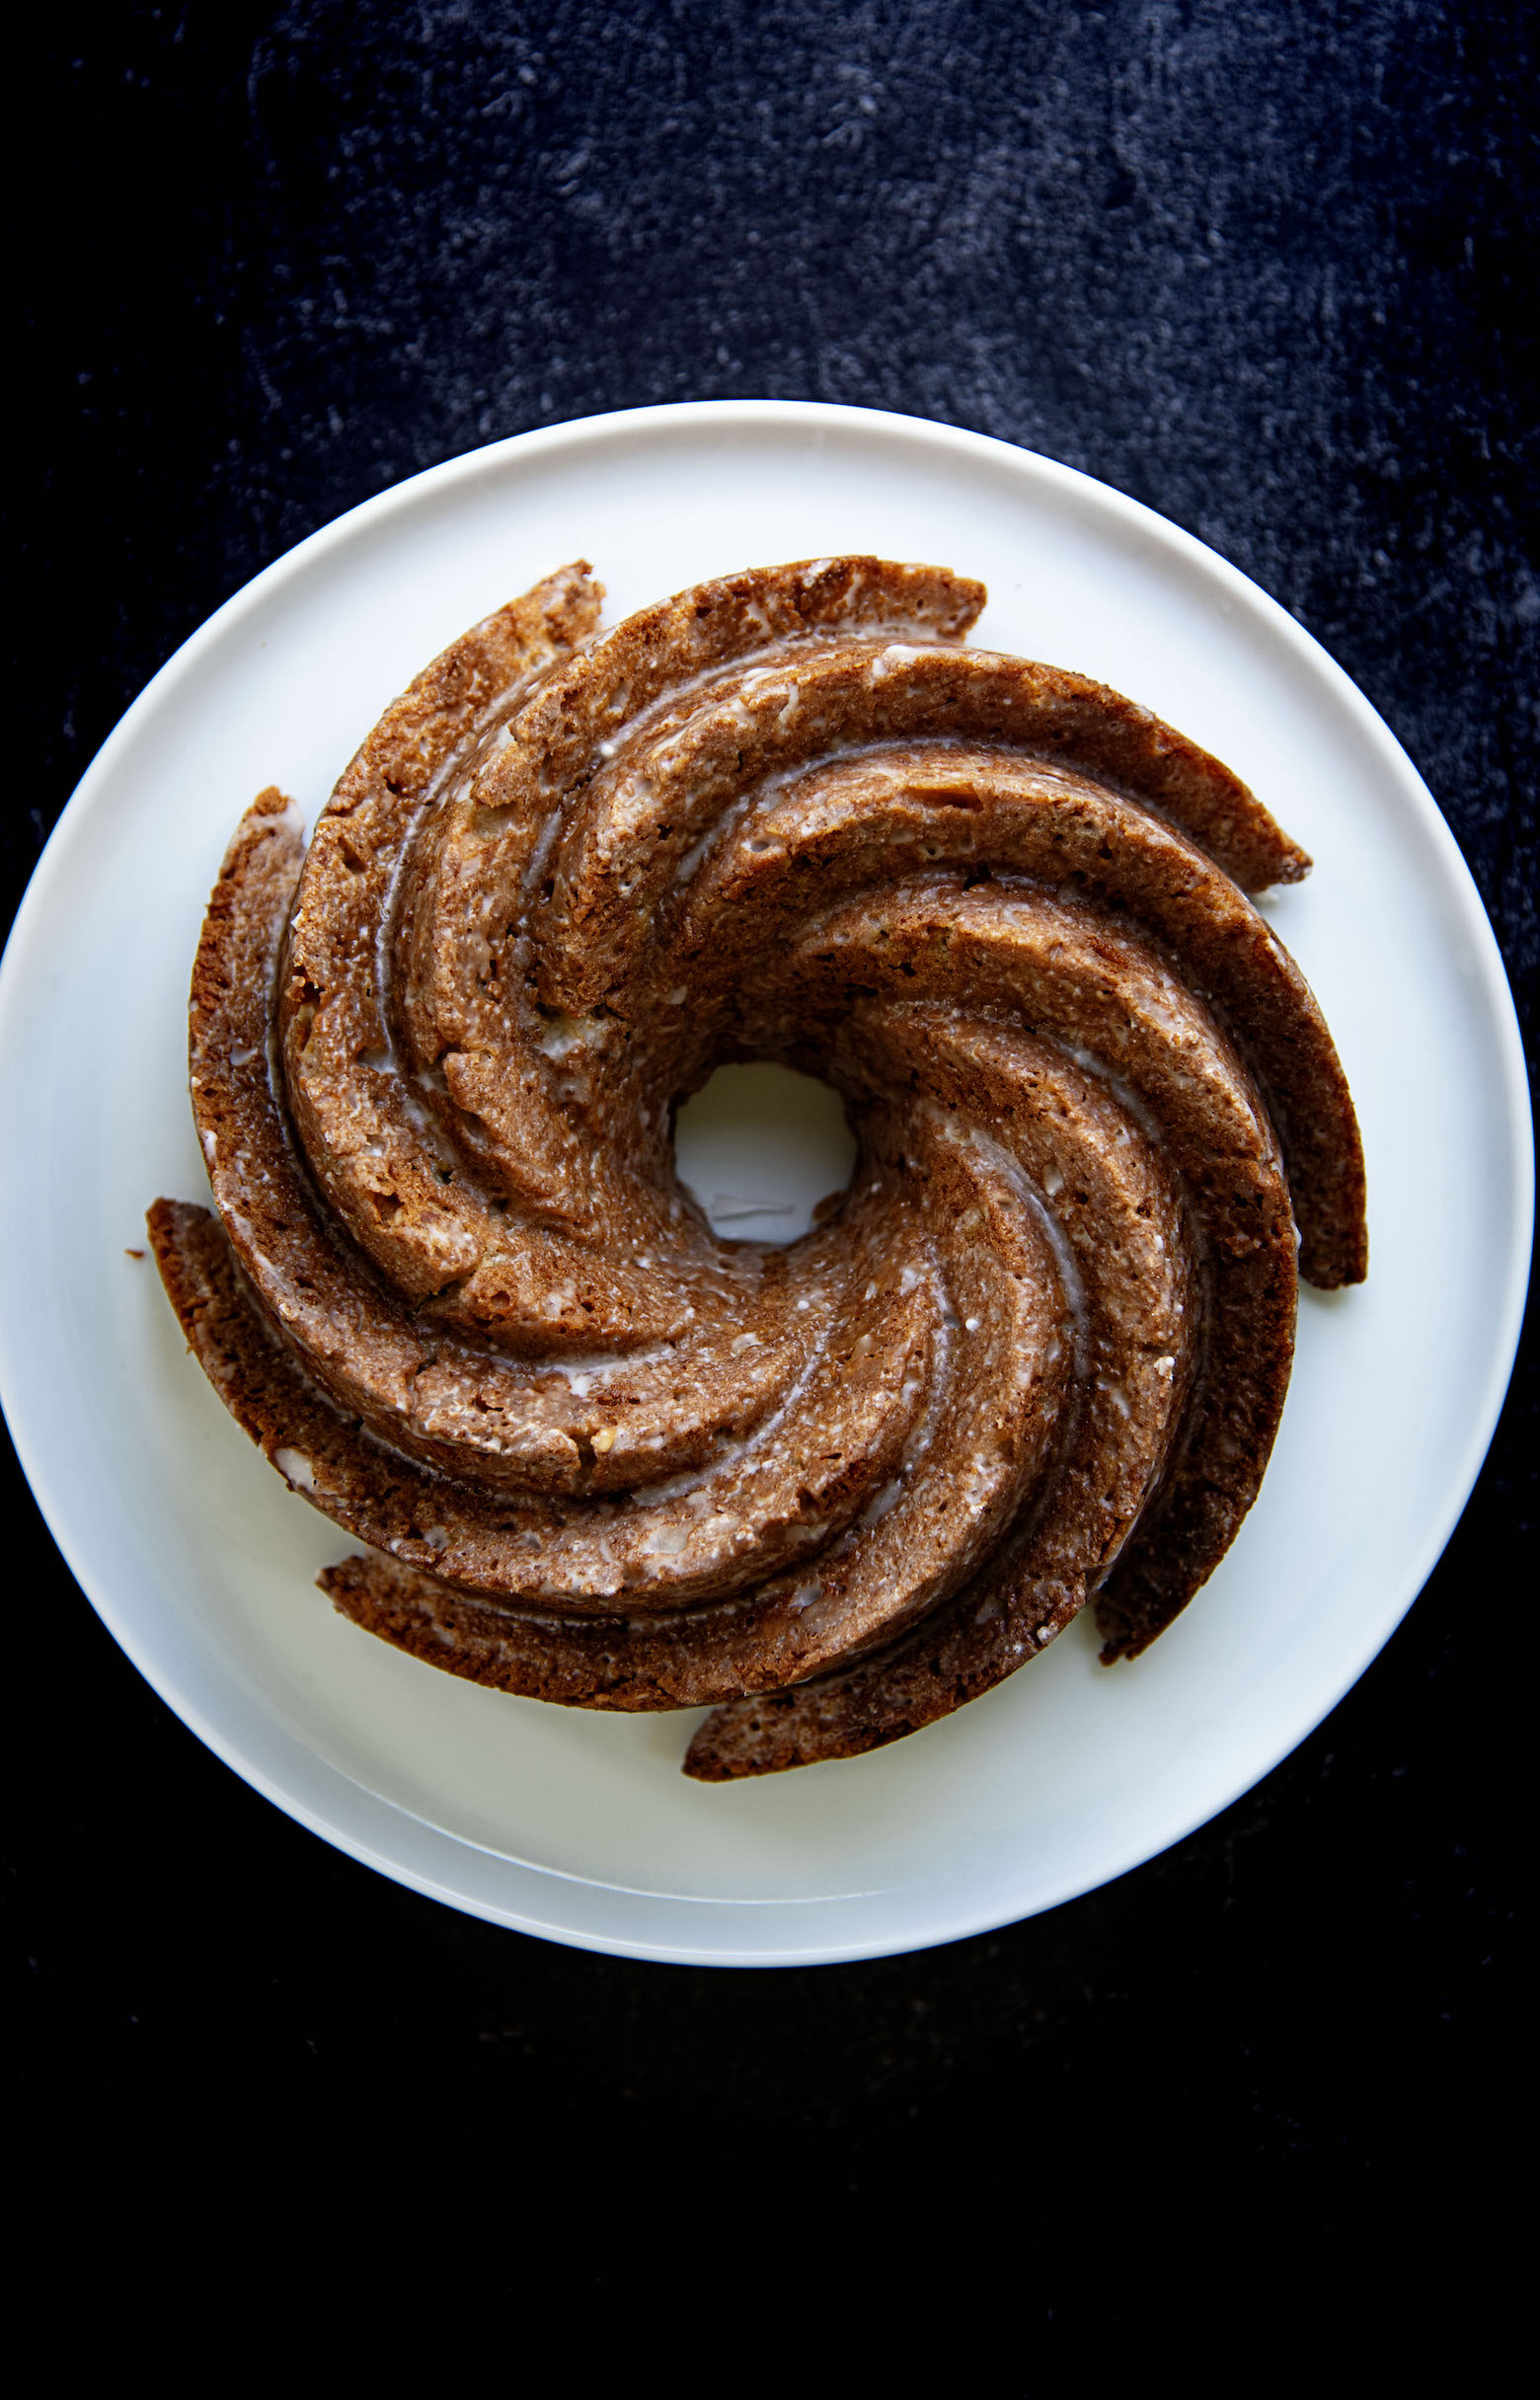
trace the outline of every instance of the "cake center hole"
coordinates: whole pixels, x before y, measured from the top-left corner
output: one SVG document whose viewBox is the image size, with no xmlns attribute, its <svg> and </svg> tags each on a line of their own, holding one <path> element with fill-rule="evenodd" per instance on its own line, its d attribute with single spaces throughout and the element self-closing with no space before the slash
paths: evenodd
<svg viewBox="0 0 1540 2400">
<path fill-rule="evenodd" d="M 705 1211 L 714 1232 L 723 1238 L 788 1245 L 809 1231 L 817 1202 L 840 1195 L 849 1186 L 857 1151 L 839 1095 L 826 1084 L 777 1063 L 724 1064 L 676 1114 L 675 1162 L 679 1180 Z"/>
</svg>

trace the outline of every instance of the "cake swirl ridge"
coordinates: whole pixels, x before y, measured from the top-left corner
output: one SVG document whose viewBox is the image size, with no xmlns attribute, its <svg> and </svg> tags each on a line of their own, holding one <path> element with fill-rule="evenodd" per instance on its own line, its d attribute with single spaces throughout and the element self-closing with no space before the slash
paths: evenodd
<svg viewBox="0 0 1540 2400">
<path fill-rule="evenodd" d="M 719 578 L 599 633 L 600 587 L 580 561 L 484 621 L 430 665 L 365 740 L 306 841 L 297 809 L 270 789 L 238 827 L 209 906 L 192 977 L 191 1084 L 215 1210 L 157 1200 L 149 1227 L 166 1287 L 210 1380 L 289 1482 L 368 1548 L 320 1579 L 344 1613 L 431 1663 L 509 1691 L 611 1710 L 713 1704 L 686 1767 L 708 1781 L 866 1750 L 946 1714 L 1030 1659 L 1095 1595 L 1108 1659 L 1136 1656 L 1213 1572 L 1259 1489 L 1289 1379 L 1298 1272 L 1324 1287 L 1360 1280 L 1366 1267 L 1361 1147 L 1343 1071 L 1309 987 L 1247 894 L 1310 864 L 1230 771 L 1136 705 L 1082 676 L 965 646 L 985 591 L 950 571 L 849 556 Z M 673 1171 L 673 1112 L 722 1060 L 779 1059 L 835 1085 L 859 1141 L 852 1188 L 790 1247 L 719 1240 Z"/>
</svg>

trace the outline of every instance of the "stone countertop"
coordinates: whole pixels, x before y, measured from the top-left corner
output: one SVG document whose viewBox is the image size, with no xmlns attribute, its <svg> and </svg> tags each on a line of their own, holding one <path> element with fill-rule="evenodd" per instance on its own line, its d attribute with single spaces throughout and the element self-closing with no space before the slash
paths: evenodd
<svg viewBox="0 0 1540 2400">
<path fill-rule="evenodd" d="M 57 809 L 136 689 L 217 603 L 296 540 L 385 485 L 490 438 L 597 411 L 684 397 L 815 397 L 940 418 L 1037 448 L 1124 490 L 1201 537 L 1276 596 L 1341 661 L 1399 735 L 1446 813 L 1488 904 L 1526 1012 L 1535 983 L 1535 18 L 1463 0 L 1292 7 L 1232 0 L 728 6 L 268 4 L 196 1 L 25 37 L 28 100 L 56 170 L 21 216 L 34 310 L 13 513 L 31 644 L 12 689 L 29 768 L 0 816 L 8 916 Z M 424 2052 L 560 2181 L 593 2144 L 654 2156 L 709 2129 L 754 2157 L 785 2134 L 829 2202 L 863 2213 L 913 2170 L 953 2187 L 975 2170 L 979 2123 L 1067 2172 L 1071 2152 L 1154 2159 L 1184 2144 L 1240 2187 L 1286 2158 L 1330 2218 L 1349 2181 L 1401 2206 L 1433 2153 L 1480 2173 L 1482 2113 L 1499 2107 L 1516 1843 L 1505 1776 L 1525 1664 L 1499 1654 L 1494 1608 L 1528 1521 L 1534 1378 L 1516 1388 L 1478 1491 L 1424 1600 L 1332 1719 L 1242 1803 L 1135 1875 L 1043 1918 L 935 1954 L 776 1975 L 652 1969 L 527 1942 L 441 1910 L 326 1849 L 228 1774 L 139 1681 L 75 1592 L 12 1465 L 11 1502 L 35 1542 L 11 1748 L 14 1939 L 6 1976 L 41 2089 L 92 2095 L 114 2124 L 163 2123 L 240 2059 L 230 2104 L 250 2127 L 369 2086 Z M 1045 2267 L 1027 2313 L 1054 2302 Z"/>
</svg>

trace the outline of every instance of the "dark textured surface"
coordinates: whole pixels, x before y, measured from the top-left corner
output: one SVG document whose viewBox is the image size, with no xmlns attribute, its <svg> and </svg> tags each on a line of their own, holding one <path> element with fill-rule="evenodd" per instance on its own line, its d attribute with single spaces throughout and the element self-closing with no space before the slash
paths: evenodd
<svg viewBox="0 0 1540 2400">
<path fill-rule="evenodd" d="M 72 784 L 137 688 L 215 604 L 296 539 L 385 484 L 496 434 L 659 398 L 774 394 L 881 405 L 983 428 L 1087 469 L 1193 529 L 1282 600 L 1334 653 L 1398 732 L 1451 819 L 1524 995 L 1534 991 L 1535 523 L 1535 11 L 1469 0 L 866 6 L 299 6 L 192 3 L 43 20 L 12 85 L 44 137 L 14 210 L 35 312 L 23 382 L 34 411 L 14 495 L 25 607 L 10 709 L 26 763 L 0 819 L 11 903 Z M 1516 1391 L 1476 1498 L 1426 1598 L 1330 1722 L 1244 1803 L 1124 1882 L 1030 1924 L 920 1958 L 767 1977 L 652 1969 L 566 1953 L 456 1918 L 329 1852 L 230 1777 L 134 1678 L 38 1533 L 12 1742 L 7 1986 L 35 2093 L 85 2100 L 124 2177 L 140 2133 L 208 2145 L 257 2142 L 349 2103 L 401 2105 L 402 2059 L 432 2059 L 441 2125 L 516 2147 L 556 2194 L 596 2169 L 633 2197 L 710 2159 L 737 2199 L 796 2163 L 800 2283 L 816 2227 L 978 2193 L 1005 2155 L 1066 2191 L 1081 2172 L 1115 2174 L 1125 2197 L 1172 2157 L 1200 2166 L 1211 2196 L 1269 2191 L 1316 2240 L 1431 2201 L 1436 2172 L 1485 2173 L 1501 2117 L 1524 1662 L 1503 1659 L 1490 1598 L 1509 1587 L 1529 1524 L 1533 1419 Z M 1030 2323 L 1069 2304 L 1070 2270 L 1040 2263 L 1012 2304 Z"/>
</svg>

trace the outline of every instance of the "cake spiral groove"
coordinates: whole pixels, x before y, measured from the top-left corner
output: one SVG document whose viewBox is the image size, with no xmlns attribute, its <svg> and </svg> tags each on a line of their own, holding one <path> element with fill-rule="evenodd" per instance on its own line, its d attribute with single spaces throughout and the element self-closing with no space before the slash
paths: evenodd
<svg viewBox="0 0 1540 2400">
<path fill-rule="evenodd" d="M 511 1692 L 609 1710 L 713 1704 L 685 1764 L 708 1781 L 864 1751 L 942 1716 L 1024 1665 L 1095 1595 L 1108 1659 L 1136 1656 L 1184 1607 L 1226 1550 L 1262 1480 L 1290 1374 L 1298 1274 L 1331 1287 L 1365 1274 L 1362 1151 L 1342 1066 L 1306 982 L 1246 893 L 1307 873 L 1310 863 L 1229 770 L 1130 702 L 1082 676 L 963 646 L 985 591 L 949 571 L 848 557 L 745 573 L 700 585 L 599 634 L 600 587 L 579 562 L 483 622 L 429 666 L 363 743 L 306 842 L 297 808 L 270 789 L 239 825 L 210 903 L 192 976 L 190 1081 L 215 1210 L 159 1200 L 148 1218 L 163 1281 L 209 1379 L 287 1480 L 367 1548 L 320 1579 L 344 1613 L 430 1663 Z M 780 1059 L 838 1088 L 859 1143 L 852 1188 L 789 1248 L 719 1241 L 673 1172 L 673 1109 L 731 1058 Z"/>
</svg>

